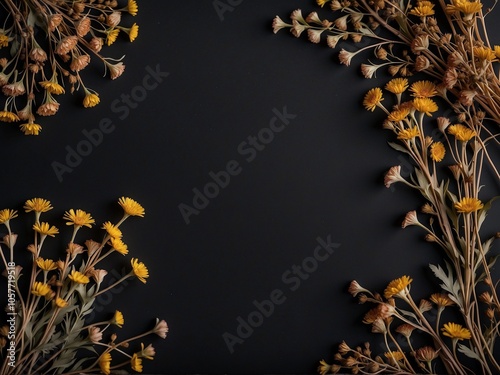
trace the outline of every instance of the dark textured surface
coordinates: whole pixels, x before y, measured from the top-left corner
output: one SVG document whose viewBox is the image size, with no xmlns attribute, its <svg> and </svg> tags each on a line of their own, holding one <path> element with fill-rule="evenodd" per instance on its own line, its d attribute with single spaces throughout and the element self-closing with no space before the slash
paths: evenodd
<svg viewBox="0 0 500 375">
<path fill-rule="evenodd" d="M 389 280 L 405 274 L 412 275 L 417 299 L 437 290 L 437 285 L 426 264 L 439 261 L 436 249 L 422 240 L 423 233 L 415 228 L 400 230 L 400 223 L 407 211 L 419 208 L 422 201 L 400 185 L 392 190 L 383 187 L 383 175 L 388 168 L 402 162 L 386 143 L 388 134 L 380 128 L 381 113 L 373 115 L 361 108 L 362 95 L 376 83 L 361 77 L 355 60 L 351 68 L 339 65 L 334 50 L 295 39 L 284 30 L 274 37 L 269 25 L 277 13 L 285 19 L 293 9 L 316 10 L 314 1 L 244 1 L 219 17 L 211 1 L 141 1 L 139 15 L 133 20 L 140 24 L 140 35 L 134 44 L 118 43 L 111 52 L 116 57 L 126 54 L 126 74 L 113 82 L 87 76 L 101 96 L 101 105 L 92 111 L 78 107 L 76 98 L 66 98 L 59 114 L 45 124 L 41 137 L 25 137 L 2 124 L 2 192 L 0 206 L 21 206 L 25 199 L 40 195 L 53 201 L 55 218 L 71 207 L 89 210 L 99 223 L 120 215 L 114 201 L 122 195 L 132 196 L 146 207 L 146 218 L 125 223 L 124 233 L 131 252 L 148 266 L 151 276 L 145 286 L 134 280 L 126 292 L 116 294 L 107 309 L 124 311 L 127 334 L 147 328 L 154 317 L 166 318 L 171 330 L 167 341 L 151 338 L 158 354 L 156 360 L 144 364 L 146 373 L 313 373 L 320 358 L 331 359 L 332 351 L 343 339 L 355 345 L 371 338 L 375 352 L 384 348 L 360 321 L 367 307 L 358 305 L 345 290 L 352 279 L 381 292 Z M 85 137 L 83 131 L 97 128 L 104 119 L 110 119 L 115 129 L 69 172 L 57 177 L 52 162 L 65 163 L 69 148 L 75 149 Z M 188 225 L 179 211 L 179 204 L 193 205 L 194 189 L 203 190 L 212 180 L 211 175 L 229 167 L 234 171 L 228 184 L 197 214 L 190 215 Z M 223 337 L 226 332 L 236 336 L 239 323 L 257 310 L 255 303 L 274 298 L 273 311 L 230 352 Z M 286 108 L 288 122 L 263 149 L 252 152 L 249 136 L 270 136 L 270 121 Z M 315 267 L 311 260 L 320 238 L 336 244 L 331 255 Z M 151 69 L 170 73 L 159 77 L 160 83 L 150 91 L 138 89 Z M 125 104 L 123 95 L 148 93 L 141 103 Z M 290 275 L 297 264 L 310 269 L 300 277 Z M 489 219 L 495 223 L 499 217 L 497 208 Z M 129 259 L 116 258 L 126 266 Z"/>
</svg>

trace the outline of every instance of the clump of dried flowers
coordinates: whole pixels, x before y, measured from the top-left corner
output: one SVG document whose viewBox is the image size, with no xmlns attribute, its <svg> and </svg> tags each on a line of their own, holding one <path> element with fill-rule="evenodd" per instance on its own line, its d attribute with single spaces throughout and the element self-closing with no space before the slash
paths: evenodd
<svg viewBox="0 0 500 375">
<path fill-rule="evenodd" d="M 500 373 L 500 365 L 495 347 L 500 325 L 500 303 L 497 292 L 498 281 L 492 275 L 492 268 L 498 255 L 494 255 L 494 241 L 500 237 L 500 232 L 487 234 L 481 228 L 496 196 L 481 191 L 485 173 L 490 173 L 496 184 L 500 179 L 498 169 L 487 147 L 498 147 L 500 116 L 500 83 L 498 75 L 500 56 L 500 45 L 491 45 L 484 17 L 490 12 L 479 0 L 433 0 L 316 0 L 319 6 L 329 5 L 336 16 L 333 20 L 321 19 L 316 11 L 304 18 L 300 9 L 292 12 L 290 25 L 277 16 L 273 23 L 274 32 L 287 27 L 297 38 L 305 31 L 310 41 L 317 44 L 325 34 L 327 44 L 334 49 L 340 40 L 351 40 L 355 46 L 363 41 L 362 46 L 352 52 L 341 48 L 339 56 L 341 64 L 349 65 L 354 57 L 364 51 L 372 50 L 377 61 L 361 63 L 361 71 L 365 78 L 371 78 L 384 66 L 393 77 L 382 87 L 374 87 L 364 95 L 363 105 L 369 112 L 379 108 L 387 115 L 383 127 L 394 134 L 391 146 L 412 161 L 413 168 L 411 176 L 402 176 L 401 166 L 393 166 L 385 176 L 386 188 L 395 183 L 402 183 L 419 193 L 426 201 L 419 216 L 416 211 L 408 212 L 401 227 L 417 226 L 426 232 L 426 240 L 441 248 L 444 264 L 429 266 L 441 284 L 427 299 L 415 301 L 410 292 L 412 278 L 405 275 L 390 282 L 382 295 L 363 287 L 353 280 L 348 291 L 362 303 L 371 303 L 375 305 L 365 316 L 362 322 L 371 325 L 371 331 L 382 335 L 386 352 L 373 354 L 369 343 L 353 348 L 343 341 L 331 364 L 322 360 L 318 368 L 320 374 L 337 373 L 347 368 L 353 373 L 391 373 L 404 374 L 445 372 L 451 374 Z M 415 347 L 414 332 L 427 339 L 427 344 Z M 432 119 L 433 115 L 450 108 L 453 115 Z"/>
<path fill-rule="evenodd" d="M 90 214 L 80 209 L 71 209 L 64 213 L 66 224 L 72 228 L 72 233 L 63 258 L 58 260 L 48 258 L 43 254 L 51 238 L 58 234 L 60 229 L 40 219 L 41 215 L 53 208 L 50 202 L 39 197 L 27 200 L 24 206 L 25 211 L 34 213 L 34 220 L 29 223 L 34 232 L 33 243 L 28 246 L 32 261 L 29 267 L 29 280 L 21 279 L 23 267 L 15 262 L 14 247 L 19 236 L 11 231 L 13 221 L 18 215 L 17 211 L 10 209 L 0 210 L 0 224 L 8 231 L 1 243 L 5 247 L 0 249 L 0 256 L 5 269 L 3 274 L 7 279 L 7 320 L 0 328 L 0 348 L 3 360 L 0 374 L 65 374 L 98 373 L 109 374 L 121 368 L 130 368 L 138 373 L 143 371 L 143 359 L 152 360 L 155 354 L 154 346 L 141 343 L 131 355 L 126 352 L 133 348 L 132 343 L 150 334 L 155 334 L 165 339 L 169 328 L 164 320 L 158 320 L 151 330 L 126 339 L 119 339 L 113 328 L 124 326 L 124 316 L 119 310 L 113 311 L 106 320 L 97 322 L 89 321 L 96 305 L 96 298 L 121 284 L 129 278 L 137 278 L 144 283 L 149 276 L 148 268 L 136 258 L 130 260 L 130 271 L 114 282 L 107 281 L 107 272 L 101 264 L 104 259 L 128 255 L 129 249 L 122 239 L 121 224 L 131 216 L 144 217 L 145 209 L 131 198 L 121 197 L 118 202 L 123 210 L 123 217 L 115 223 L 107 221 L 103 224 L 104 233 L 101 241 L 77 241 L 80 231 L 93 226 L 95 221 Z"/>
<path fill-rule="evenodd" d="M 0 122 L 21 122 L 20 129 L 25 135 L 38 135 L 42 127 L 35 122 L 36 116 L 51 116 L 57 113 L 60 105 L 54 96 L 65 93 L 67 87 L 71 93 L 81 90 L 83 94 L 83 106 L 87 108 L 96 106 L 100 102 L 99 93 L 84 85 L 82 73 L 89 65 L 92 58 L 102 63 L 112 79 L 121 76 L 125 68 L 122 60 L 103 56 L 101 52 L 104 46 L 109 46 L 115 42 L 120 34 L 126 34 L 131 42 L 137 39 L 139 28 L 135 22 L 129 27 L 121 26 L 122 14 L 127 13 L 135 17 L 138 11 L 137 0 L 129 0 L 124 5 L 117 0 L 4 0 L 0 5 L 6 10 L 6 17 L 0 28 L 0 85 L 5 101 L 3 108 L 0 112 Z"/>
</svg>

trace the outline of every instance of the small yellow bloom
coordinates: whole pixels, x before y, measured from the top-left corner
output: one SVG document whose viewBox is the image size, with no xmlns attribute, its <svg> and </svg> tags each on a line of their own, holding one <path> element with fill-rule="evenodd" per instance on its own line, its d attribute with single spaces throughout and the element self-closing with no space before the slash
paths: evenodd
<svg viewBox="0 0 500 375">
<path fill-rule="evenodd" d="M 105 375 L 109 375 L 111 371 L 110 370 L 112 358 L 110 353 L 109 352 L 105 352 L 100 356 L 98 361 L 101 372 Z"/>
<path fill-rule="evenodd" d="M 424 113 L 429 116 L 432 116 L 432 113 L 437 111 L 438 107 L 436 103 L 431 99 L 425 97 L 423 98 L 415 98 L 413 101 L 413 105 L 416 110 L 420 112 Z"/>
<path fill-rule="evenodd" d="M 139 31 L 139 27 L 135 22 L 131 27 L 128 32 L 130 42 L 132 42 L 137 38 Z"/>
<path fill-rule="evenodd" d="M 64 89 L 61 85 L 56 82 L 50 81 L 43 81 L 39 82 L 40 86 L 46 90 L 51 94 L 55 95 L 59 95 L 65 93 Z"/>
<path fill-rule="evenodd" d="M 139 373 L 143 371 L 142 360 L 142 359 L 138 357 L 137 353 L 134 353 L 131 359 L 131 366 L 134 371 L 139 372 Z"/>
<path fill-rule="evenodd" d="M 448 296 L 447 294 L 439 293 L 435 293 L 431 295 L 430 300 L 435 303 L 439 308 L 444 307 L 451 306 L 455 304 Z"/>
<path fill-rule="evenodd" d="M 397 138 L 401 140 L 409 140 L 414 138 L 420 135 L 420 132 L 418 127 L 415 126 L 410 128 L 402 130 L 398 133 Z"/>
<path fill-rule="evenodd" d="M 326 362 L 325 360 L 321 360 L 317 369 L 317 372 L 321 375 L 325 375 L 329 373 L 331 369 L 331 365 Z"/>
<path fill-rule="evenodd" d="M 317 4 L 322 7 L 330 0 L 316 0 Z"/>
<path fill-rule="evenodd" d="M 10 38 L 6 35 L 2 33 L 0 33 L 0 48 L 4 47 L 8 47 L 9 39 Z"/>
<path fill-rule="evenodd" d="M 108 30 L 106 41 L 107 46 L 109 46 L 113 44 L 116 40 L 119 34 L 120 30 L 121 29 L 116 28 L 109 31 Z"/>
<path fill-rule="evenodd" d="M 31 291 L 32 294 L 38 296 L 45 296 L 50 293 L 52 291 L 49 285 L 41 282 L 35 281 L 33 285 L 33 287 Z"/>
<path fill-rule="evenodd" d="M 448 323 L 444 325 L 442 329 L 443 335 L 449 337 L 453 339 L 463 340 L 464 339 L 470 339 L 471 337 L 471 332 L 467 329 L 463 327 L 459 324 L 453 323 Z"/>
<path fill-rule="evenodd" d="M 8 122 L 8 123 L 20 121 L 20 119 L 15 113 L 8 111 L 0 111 L 0 121 L 4 122 Z"/>
<path fill-rule="evenodd" d="M 404 355 L 401 351 L 391 351 L 389 352 L 385 352 L 384 355 L 386 358 L 391 359 L 395 361 L 399 361 L 403 360 L 405 356 Z"/>
<path fill-rule="evenodd" d="M 393 111 L 389 114 L 388 119 L 390 121 L 396 122 L 404 120 L 409 114 L 410 113 L 410 109 L 406 107 L 399 109 Z"/>
<path fill-rule="evenodd" d="M 471 197 L 464 197 L 458 202 L 454 205 L 457 211 L 457 212 L 466 214 L 474 212 L 479 210 L 483 208 L 484 206 L 482 202 L 479 199 Z"/>
<path fill-rule="evenodd" d="M 55 301 L 56 306 L 60 308 L 63 308 L 67 306 L 68 305 L 67 300 L 66 302 L 63 298 L 57 297 Z"/>
<path fill-rule="evenodd" d="M 495 45 L 494 47 L 494 51 L 495 55 L 499 60 L 500 58 L 500 45 Z"/>
<path fill-rule="evenodd" d="M 116 310 L 114 315 L 112 319 L 111 320 L 111 324 L 117 325 L 121 329 L 124 324 L 124 319 L 123 315 L 120 311 Z"/>
<path fill-rule="evenodd" d="M 368 110 L 373 111 L 380 103 L 383 99 L 383 96 L 382 91 L 380 88 L 376 87 L 369 90 L 365 96 L 363 102 L 364 107 Z"/>
<path fill-rule="evenodd" d="M 425 17 L 430 16 L 435 14 L 434 9 L 433 11 L 434 5 L 432 2 L 423 0 L 425 1 L 419 1 L 417 2 L 417 6 L 412 9 L 409 13 L 413 15 L 421 17 Z"/>
<path fill-rule="evenodd" d="M 386 298 L 390 298 L 394 296 L 400 296 L 401 294 L 402 293 L 406 291 L 408 286 L 413 280 L 408 276 L 402 276 L 402 277 L 394 280 L 390 282 L 384 292 L 385 299 Z"/>
<path fill-rule="evenodd" d="M 80 209 L 75 210 L 71 209 L 69 211 L 65 212 L 64 217 L 64 219 L 68 221 L 66 225 L 85 226 L 91 228 L 91 227 L 93 223 L 94 225 L 95 221 L 91 216 L 92 215 Z"/>
<path fill-rule="evenodd" d="M 128 247 L 121 239 L 117 238 L 111 238 L 111 246 L 118 252 L 123 255 L 125 255 L 129 253 Z"/>
<path fill-rule="evenodd" d="M 25 124 L 19 125 L 22 132 L 26 135 L 39 135 L 40 132 L 42 128 L 39 124 L 32 123 L 29 123 Z"/>
<path fill-rule="evenodd" d="M 482 9 L 482 5 L 480 1 L 457 0 L 452 0 L 452 4 L 448 4 L 446 8 L 446 12 L 450 14 L 457 12 L 461 12 L 465 15 L 471 15 L 478 12 Z"/>
<path fill-rule="evenodd" d="M 133 270 L 133 272 L 141 282 L 146 283 L 146 278 L 150 277 L 149 276 L 148 270 L 144 263 L 140 262 L 139 262 L 137 258 L 133 258 L 131 259 L 131 263 Z"/>
<path fill-rule="evenodd" d="M 36 264 L 37 262 L 38 267 L 44 271 L 49 271 L 57 269 L 57 265 L 53 260 L 49 259 L 44 260 L 44 259 L 40 257 L 36 259 Z"/>
<path fill-rule="evenodd" d="M 68 277 L 69 279 L 78 284 L 85 284 L 89 283 L 90 279 L 86 276 L 78 271 L 74 270 L 68 275 Z"/>
<path fill-rule="evenodd" d="M 17 211 L 9 209 L 4 209 L 0 211 L 0 224 L 3 224 L 8 222 L 12 219 L 17 217 Z"/>
<path fill-rule="evenodd" d="M 33 211 L 37 213 L 41 213 L 46 212 L 54 208 L 51 205 L 50 201 L 46 200 L 42 198 L 34 198 L 26 201 L 24 206 L 25 212 L 31 212 Z"/>
<path fill-rule="evenodd" d="M 124 211 L 126 215 L 131 216 L 138 216 L 143 217 L 145 213 L 144 209 L 139 203 L 132 199 L 127 197 L 121 197 L 118 202 Z"/>
<path fill-rule="evenodd" d="M 480 60 L 491 61 L 495 59 L 496 57 L 495 51 L 490 48 L 482 46 L 480 47 L 474 47 L 473 49 L 473 53 L 474 57 L 479 59 Z"/>
<path fill-rule="evenodd" d="M 129 0 L 128 3 L 127 9 L 128 13 L 132 15 L 132 16 L 136 16 L 138 13 L 138 6 L 136 0 Z"/>
<path fill-rule="evenodd" d="M 432 97 L 436 95 L 437 95 L 436 85 L 429 81 L 425 80 L 423 81 L 418 81 L 413 83 L 410 88 L 410 91 L 412 91 L 414 97 L 418 97 L 422 98 L 427 97 Z"/>
<path fill-rule="evenodd" d="M 405 78 L 395 78 L 391 80 L 386 84 L 385 89 L 393 93 L 394 94 L 400 94 L 404 92 L 408 87 L 408 80 Z"/>
<path fill-rule="evenodd" d="M 54 226 L 50 226 L 47 222 L 44 222 L 40 223 L 38 222 L 33 225 L 34 230 L 42 235 L 54 237 L 55 235 L 59 233 L 58 229 Z"/>
<path fill-rule="evenodd" d="M 85 108 L 89 108 L 94 107 L 100 103 L 100 99 L 98 95 L 93 93 L 87 93 L 83 101 L 83 105 Z"/>
<path fill-rule="evenodd" d="M 448 127 L 448 132 L 453 135 L 456 139 L 463 142 L 467 142 L 477 135 L 475 131 L 463 125 L 459 124 L 455 124 Z"/>
<path fill-rule="evenodd" d="M 122 237 L 122 233 L 120 229 L 111 223 L 111 222 L 108 221 L 104 223 L 102 229 L 105 229 L 111 238 L 120 238 Z"/>
<path fill-rule="evenodd" d="M 430 147 L 430 156 L 433 161 L 437 162 L 441 162 L 443 159 L 446 153 L 446 151 L 445 147 L 442 142 L 434 142 Z"/>
</svg>

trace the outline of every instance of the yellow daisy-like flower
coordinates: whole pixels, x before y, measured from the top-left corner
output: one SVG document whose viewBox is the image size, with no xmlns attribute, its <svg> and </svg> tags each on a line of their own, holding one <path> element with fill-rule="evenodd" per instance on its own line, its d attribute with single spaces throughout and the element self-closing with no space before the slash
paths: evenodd
<svg viewBox="0 0 500 375">
<path fill-rule="evenodd" d="M 8 47 L 9 39 L 10 38 L 6 35 L 2 33 L 0 35 L 0 48 L 4 47 Z"/>
<path fill-rule="evenodd" d="M 420 112 L 424 113 L 429 116 L 432 116 L 432 113 L 437 111 L 438 107 L 436 103 L 431 99 L 425 97 L 423 98 L 415 98 L 413 101 L 413 105 L 416 110 Z"/>
<path fill-rule="evenodd" d="M 441 162 L 444 158 L 446 151 L 444 144 L 441 142 L 434 142 L 430 147 L 430 156 L 433 161 L 437 162 Z"/>
<path fill-rule="evenodd" d="M 123 236 L 121 230 L 113 224 L 110 222 L 108 221 L 104 223 L 102 229 L 105 229 L 111 238 L 120 238 Z"/>
<path fill-rule="evenodd" d="M 83 105 L 85 108 L 89 108 L 94 107 L 100 103 L 100 99 L 98 95 L 94 93 L 87 93 L 83 101 Z"/>
<path fill-rule="evenodd" d="M 448 4 L 446 8 L 446 12 L 450 14 L 457 12 L 461 12 L 465 15 L 470 15 L 474 14 L 478 12 L 482 9 L 482 5 L 480 1 L 457 0 L 452 0 L 452 4 Z"/>
<path fill-rule="evenodd" d="M 36 264 L 37 262 L 38 267 L 44 271 L 49 271 L 57 269 L 57 265 L 53 260 L 49 259 L 44 260 L 44 259 L 40 257 L 36 259 Z"/>
<path fill-rule="evenodd" d="M 131 366 L 134 371 L 139 372 L 139 373 L 143 371 L 142 360 L 142 359 L 138 357 L 137 353 L 134 353 L 131 359 Z"/>
<path fill-rule="evenodd" d="M 410 277 L 405 275 L 400 278 L 394 280 L 389 283 L 384 292 L 385 299 L 386 298 L 390 298 L 394 296 L 400 296 L 407 288 L 409 284 L 413 281 Z"/>
<path fill-rule="evenodd" d="M 495 45 L 494 48 L 494 52 L 496 57 L 500 59 L 500 47 L 499 45 Z"/>
<path fill-rule="evenodd" d="M 59 231 L 55 226 L 51 226 L 46 222 L 44 222 L 40 223 L 38 222 L 33 225 L 34 230 L 42 235 L 54 237 L 55 235 L 59 233 Z"/>
<path fill-rule="evenodd" d="M 448 132 L 453 135 L 456 139 L 463 142 L 467 142 L 477 135 L 475 131 L 463 125 L 459 124 L 455 124 L 448 127 Z"/>
<path fill-rule="evenodd" d="M 384 355 L 386 358 L 391 359 L 397 361 L 403 360 L 405 356 L 404 355 L 401 351 L 392 351 L 388 352 L 385 352 Z"/>
<path fill-rule="evenodd" d="M 448 295 L 441 293 L 435 293 L 431 295 L 430 300 L 434 303 L 439 307 L 444 307 L 451 306 L 455 304 L 448 296 Z"/>
<path fill-rule="evenodd" d="M 24 205 L 25 212 L 31 212 L 33 211 L 37 213 L 41 213 L 46 212 L 54 208 L 51 205 L 50 201 L 47 200 L 42 198 L 34 198 L 26 201 Z"/>
<path fill-rule="evenodd" d="M 105 352 L 100 356 L 98 361 L 101 372 L 105 375 L 109 375 L 111 371 L 110 369 L 111 365 L 112 358 L 110 353 L 109 352 Z"/>
<path fill-rule="evenodd" d="M 80 209 L 75 210 L 71 209 L 65 213 L 63 218 L 67 221 L 66 225 L 85 226 L 91 228 L 95 221 L 91 216 L 92 215 Z"/>
<path fill-rule="evenodd" d="M 408 80 L 405 78 L 395 78 L 391 80 L 386 84 L 385 89 L 395 94 L 400 94 L 404 92 L 408 87 Z"/>
<path fill-rule="evenodd" d="M 65 93 L 64 89 L 61 85 L 56 82 L 50 81 L 43 81 L 39 82 L 40 86 L 46 90 L 51 94 L 55 95 L 59 95 Z"/>
<path fill-rule="evenodd" d="M 442 329 L 443 335 L 449 337 L 453 339 L 463 340 L 464 339 L 470 339 L 471 337 L 471 332 L 467 329 L 463 327 L 459 324 L 453 323 L 448 323 L 444 325 Z"/>
<path fill-rule="evenodd" d="M 496 57 L 495 51 L 490 48 L 482 46 L 480 47 L 474 47 L 473 49 L 473 53 L 474 57 L 479 59 L 480 60 L 491 61 L 495 59 Z"/>
<path fill-rule="evenodd" d="M 90 282 L 90 279 L 79 271 L 73 270 L 68 276 L 69 279 L 78 284 L 86 284 Z"/>
<path fill-rule="evenodd" d="M 8 222 L 12 219 L 17 217 L 17 211 L 9 209 L 3 209 L 1 210 L 0 211 L 0 224 L 3 224 Z"/>
<path fill-rule="evenodd" d="M 397 137 L 397 139 L 404 140 L 409 140 L 414 138 L 420 135 L 420 132 L 418 127 L 415 126 L 410 128 L 401 130 L 398 134 Z"/>
<path fill-rule="evenodd" d="M 107 33 L 106 43 L 108 47 L 109 46 L 113 44 L 116 40 L 119 34 L 120 30 L 121 29 L 116 28 L 111 30 Z"/>
<path fill-rule="evenodd" d="M 479 210 L 483 208 L 484 206 L 482 202 L 479 199 L 471 197 L 464 197 L 458 202 L 454 205 L 457 211 L 457 212 L 466 214 L 474 212 Z"/>
<path fill-rule="evenodd" d="M 132 15 L 132 16 L 136 16 L 138 13 L 138 6 L 136 0 L 129 0 L 128 3 L 127 9 L 128 13 Z"/>
<path fill-rule="evenodd" d="M 128 247 L 121 239 L 117 238 L 111 238 L 111 246 L 118 252 L 123 255 L 125 255 L 129 253 Z"/>
<path fill-rule="evenodd" d="M 139 262 L 137 258 L 133 258 L 131 259 L 131 263 L 133 270 L 133 272 L 141 282 L 146 283 L 146 278 L 150 277 L 149 276 L 148 270 L 144 263 L 140 262 Z"/>
<path fill-rule="evenodd" d="M 372 111 L 378 106 L 383 99 L 383 94 L 381 89 L 377 87 L 369 90 L 366 94 L 363 101 L 363 104 L 366 109 Z"/>
<path fill-rule="evenodd" d="M 411 85 L 410 90 L 411 91 L 413 96 L 423 98 L 433 97 L 433 96 L 437 95 L 436 85 L 430 81 L 424 80 L 423 81 L 419 81 L 415 82 Z"/>
<path fill-rule="evenodd" d="M 50 293 L 52 291 L 49 285 L 41 282 L 35 281 L 32 288 L 31 292 L 33 295 L 40 296 L 45 296 Z"/>
<path fill-rule="evenodd" d="M 119 205 L 121 206 L 127 216 L 138 216 L 143 217 L 145 213 L 144 209 L 139 203 L 132 199 L 127 197 L 121 197 L 118 201 Z"/>
<path fill-rule="evenodd" d="M 405 107 L 404 108 L 398 109 L 393 111 L 389 114 L 388 119 L 390 121 L 396 122 L 404 120 L 409 114 L 410 113 L 410 109 Z"/>
<path fill-rule="evenodd" d="M 412 9 L 409 13 L 413 15 L 421 17 L 425 17 L 430 16 L 435 14 L 435 13 L 434 9 L 433 11 L 434 5 L 432 2 L 428 1 L 417 1 L 417 6 Z"/>
<path fill-rule="evenodd" d="M 15 113 L 8 111 L 0 111 L 0 121 L 4 122 L 8 122 L 8 123 L 20 121 L 20 119 Z"/>
<path fill-rule="evenodd" d="M 39 124 L 31 123 L 21 124 L 20 127 L 21 131 L 26 135 L 39 135 L 40 132 L 42 128 Z"/>
<path fill-rule="evenodd" d="M 67 300 L 66 302 L 63 298 L 57 297 L 55 301 L 56 306 L 60 308 L 63 308 L 67 306 L 68 305 Z"/>
<path fill-rule="evenodd" d="M 139 31 L 139 27 L 135 22 L 131 27 L 128 32 L 130 42 L 132 42 L 137 38 Z"/>
<path fill-rule="evenodd" d="M 111 324 L 117 325 L 121 329 L 124 324 L 124 319 L 123 315 L 120 311 L 116 310 L 114 315 L 112 319 L 111 320 Z"/>
</svg>

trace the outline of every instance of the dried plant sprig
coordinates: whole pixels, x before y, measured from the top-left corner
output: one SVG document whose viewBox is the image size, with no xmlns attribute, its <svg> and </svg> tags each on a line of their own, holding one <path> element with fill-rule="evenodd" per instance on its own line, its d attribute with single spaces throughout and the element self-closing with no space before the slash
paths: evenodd
<svg viewBox="0 0 500 375">
<path fill-rule="evenodd" d="M 491 374 L 500 372 L 500 364 L 494 353 L 500 325 L 498 318 L 500 306 L 497 290 L 498 280 L 494 280 L 491 271 L 497 257 L 493 253 L 493 245 L 499 234 L 484 238 L 481 228 L 496 196 L 480 196 L 485 165 L 499 181 L 498 167 L 487 149 L 499 145 L 500 105 L 500 82 L 499 78 L 500 48 L 489 41 L 485 18 L 492 8 L 484 10 L 481 1 L 457 0 L 446 1 L 344 0 L 316 0 L 319 6 L 329 5 L 337 17 L 323 20 L 315 11 L 304 17 L 299 9 L 291 14 L 292 23 L 288 24 L 276 17 L 273 23 L 274 33 L 286 27 L 298 38 L 305 30 L 311 42 L 318 43 L 325 34 L 328 46 L 335 48 L 343 40 L 353 40 L 354 51 L 340 50 L 339 57 L 341 64 L 350 65 L 354 57 L 365 51 L 372 50 L 378 62 L 361 63 L 361 72 L 365 78 L 373 78 L 379 68 L 387 67 L 390 74 L 396 76 L 383 87 L 372 88 L 364 95 L 363 104 L 368 111 L 383 110 L 387 116 L 382 127 L 394 133 L 390 146 L 412 161 L 413 172 L 409 177 L 401 176 L 401 166 L 394 166 L 387 173 L 384 180 L 385 187 L 401 182 L 418 192 L 427 202 L 422 209 L 426 221 L 415 210 L 407 213 L 401 227 L 417 226 L 426 232 L 426 240 L 440 247 L 445 265 L 430 265 L 440 284 L 440 292 L 417 304 L 412 299 L 409 288 L 411 280 L 407 275 L 392 281 L 385 290 L 384 298 L 353 282 L 349 291 L 363 302 L 371 302 L 378 305 L 368 312 L 363 321 L 372 325 L 372 332 L 383 334 L 387 352 L 383 355 L 373 357 L 367 347 L 351 349 L 344 342 L 340 347 L 333 365 L 321 360 L 318 370 L 321 374 L 340 372 L 343 368 L 355 373 L 434 373 L 438 362 L 448 374 Z M 414 349 L 410 334 L 415 330 L 427 335 L 433 345 Z M 461 321 L 441 323 L 441 313 L 447 306 L 461 314 Z M 403 334 L 408 342 L 405 349 L 394 339 L 394 331 Z M 439 110 L 451 109 L 455 114 L 430 120 Z M 432 322 L 426 315 L 432 309 L 437 312 L 437 322 Z M 393 37 L 377 34 L 380 27 L 391 33 Z M 438 26 L 435 16 L 444 18 L 447 22 Z M 412 75 L 424 75 L 426 79 L 411 79 Z M 367 42 L 356 49 L 362 39 Z"/>
<path fill-rule="evenodd" d="M 112 325 L 121 328 L 125 323 L 124 315 L 118 310 L 112 311 L 112 316 L 107 320 L 98 322 L 90 321 L 89 317 L 96 306 L 96 297 L 123 283 L 126 279 L 137 278 L 144 283 L 150 275 L 146 265 L 135 258 L 131 260 L 132 269 L 116 282 L 106 283 L 107 272 L 100 262 L 116 253 L 126 255 L 122 248 L 127 246 L 120 239 L 121 247 L 116 244 L 111 234 L 123 234 L 119 228 L 126 219 L 132 216 L 144 216 L 144 209 L 137 201 L 123 196 L 118 202 L 123 209 L 123 217 L 115 224 L 108 222 L 115 230 L 106 230 L 101 243 L 90 239 L 77 243 L 77 234 L 82 227 L 90 228 L 96 223 L 90 214 L 80 209 L 69 209 L 64 215 L 65 224 L 73 227 L 73 232 L 62 259 L 56 260 L 42 257 L 49 238 L 60 234 L 56 227 L 40 220 L 40 215 L 52 209 L 51 202 L 41 198 L 27 200 L 24 206 L 25 212 L 35 212 L 33 243 L 27 247 L 31 254 L 31 272 L 26 288 L 20 282 L 22 266 L 15 262 L 14 251 L 17 235 L 11 231 L 11 221 L 18 216 L 17 211 L 6 209 L 0 211 L 0 223 L 8 230 L 1 243 L 9 249 L 5 252 L 0 245 L 0 257 L 4 266 L 9 288 L 8 322 L 0 328 L 3 359 L 0 374 L 74 374 L 99 372 L 109 374 L 119 368 L 129 367 L 138 372 L 143 372 L 142 359 L 154 359 L 155 351 L 151 344 L 129 354 L 127 348 L 133 348 L 129 344 L 153 333 L 165 339 L 169 325 L 163 320 L 157 320 L 152 329 L 129 338 L 119 340 L 117 334 L 112 332 Z M 123 359 L 116 364 L 114 359 Z"/>
<path fill-rule="evenodd" d="M 84 107 L 89 108 L 98 105 L 100 101 L 99 94 L 84 84 L 83 73 L 92 60 L 100 61 L 111 78 L 115 79 L 122 75 L 125 69 L 123 57 L 118 60 L 103 56 L 102 50 L 105 45 L 109 46 L 115 42 L 120 34 L 126 34 L 131 43 L 138 37 L 139 27 L 135 22 L 129 28 L 121 25 L 123 12 L 135 16 L 138 12 L 137 0 L 130 0 L 123 6 L 122 1 L 82 0 L 77 2 L 68 0 L 55 1 L 45 0 L 5 0 L 1 5 L 7 13 L 0 28 L 0 85 L 5 102 L 0 113 L 0 122 L 22 122 L 20 129 L 25 135 L 38 135 L 42 127 L 35 122 L 37 116 L 53 116 L 59 111 L 59 104 L 54 96 L 64 94 L 68 86 L 71 93 L 81 90 L 84 94 L 82 101 Z"/>
</svg>

